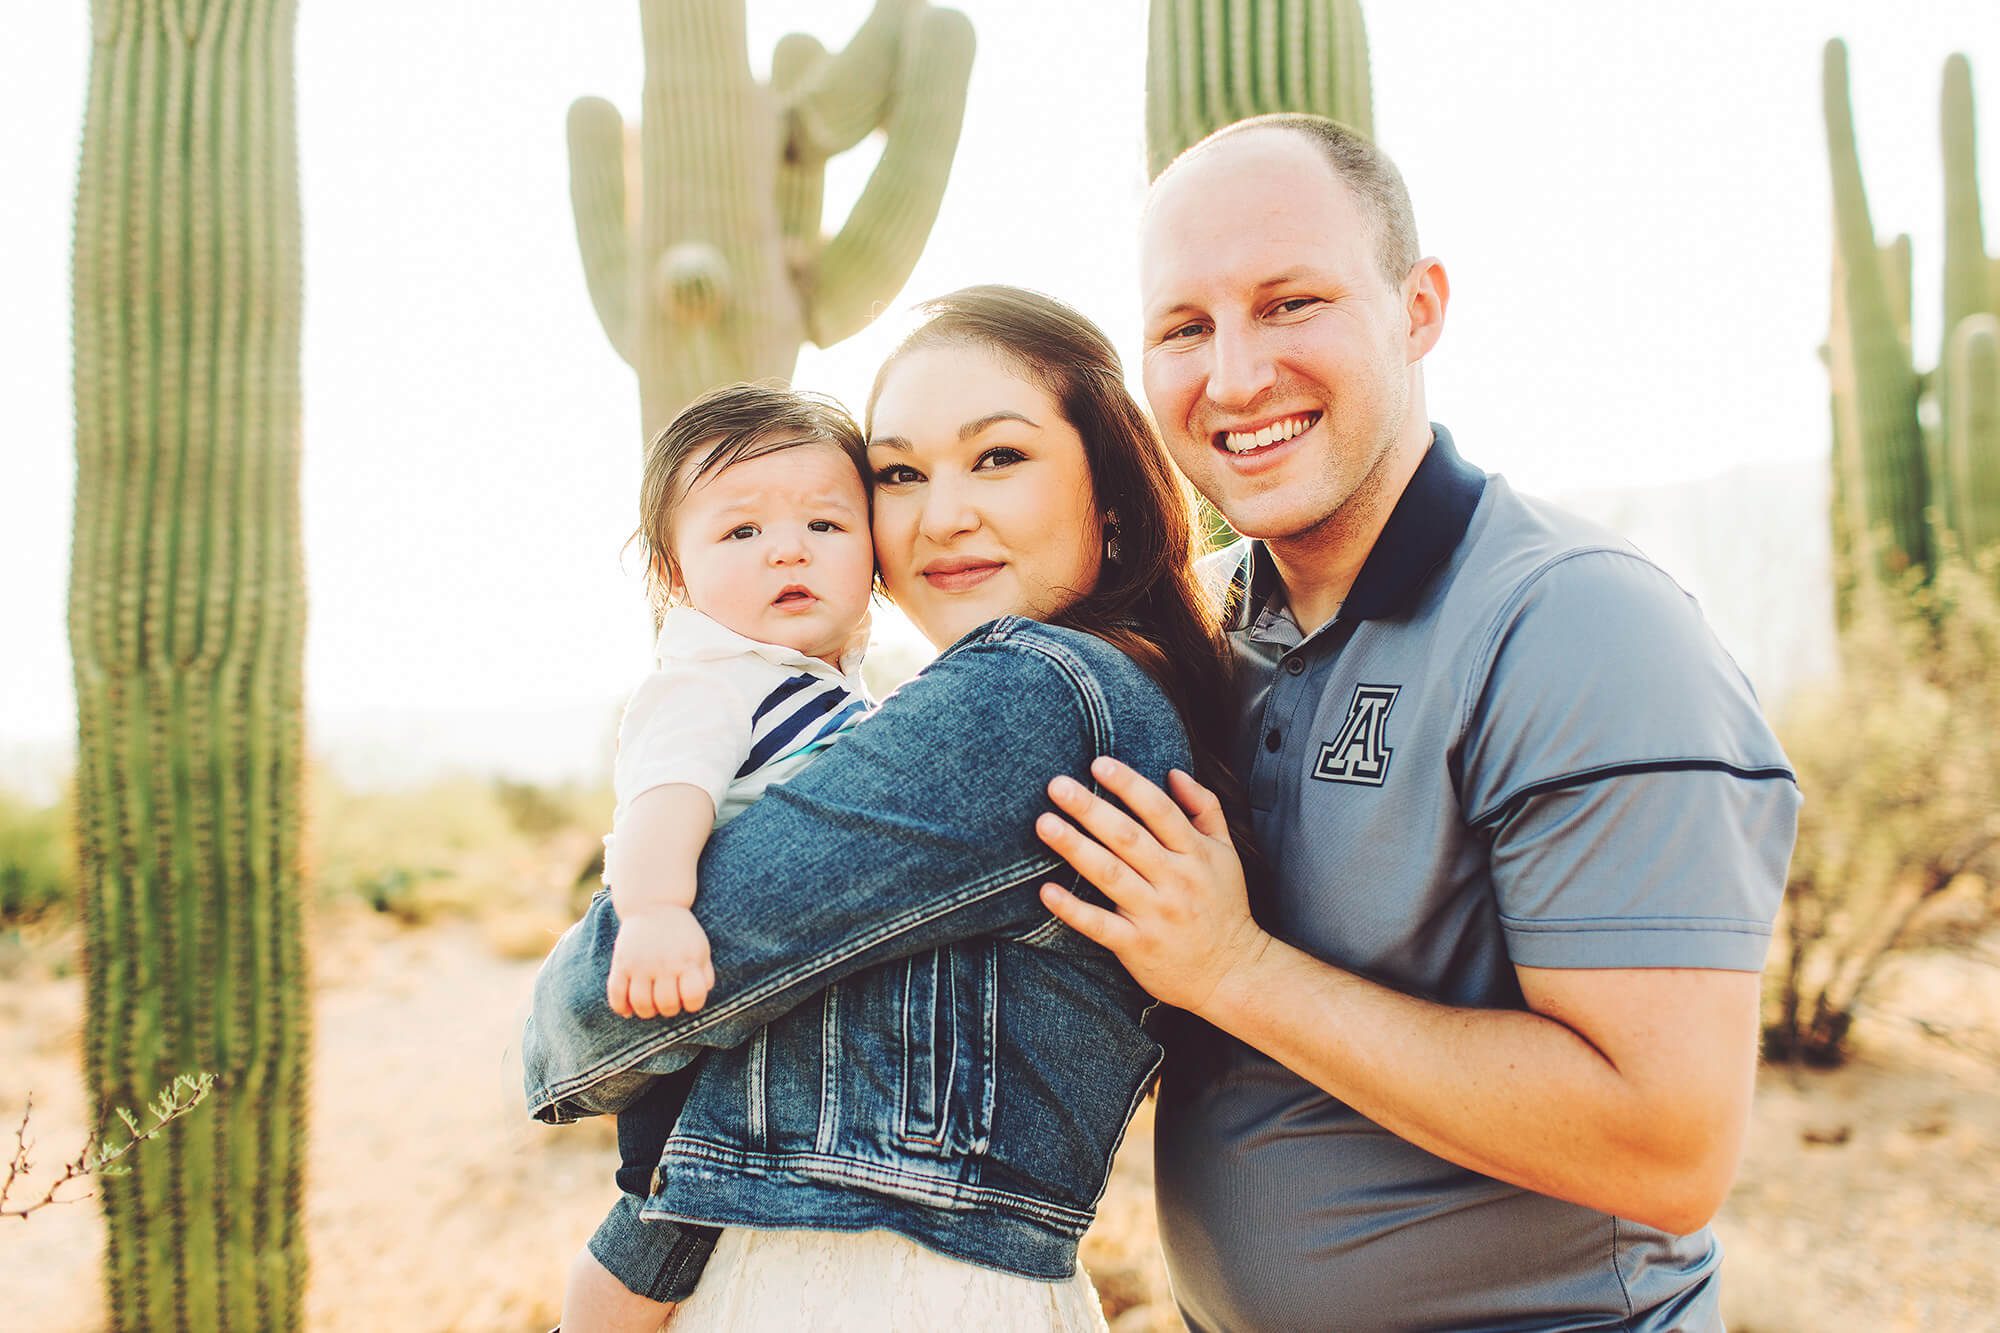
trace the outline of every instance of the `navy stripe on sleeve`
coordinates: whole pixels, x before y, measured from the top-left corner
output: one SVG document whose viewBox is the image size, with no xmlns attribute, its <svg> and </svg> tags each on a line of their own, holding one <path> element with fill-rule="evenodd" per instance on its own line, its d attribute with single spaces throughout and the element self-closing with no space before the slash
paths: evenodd
<svg viewBox="0 0 2000 1333">
<path fill-rule="evenodd" d="M 1598 781 L 1626 775 L 1693 771 L 1723 772 L 1748 780 L 1766 780 L 1779 779 L 1796 782 L 1796 777 L 1790 769 L 1780 766 L 1745 768 L 1721 760 L 1699 759 L 1641 761 L 1610 765 L 1530 783 L 1498 801 L 1487 811 L 1468 821 L 1472 827 L 1482 827 L 1498 821 L 1532 798 L 1554 791 L 1588 785 Z"/>
</svg>

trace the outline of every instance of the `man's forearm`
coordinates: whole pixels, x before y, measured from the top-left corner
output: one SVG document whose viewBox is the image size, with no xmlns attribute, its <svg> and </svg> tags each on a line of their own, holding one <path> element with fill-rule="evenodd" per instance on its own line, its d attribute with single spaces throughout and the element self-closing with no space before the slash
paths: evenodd
<svg viewBox="0 0 2000 1333">
<path fill-rule="evenodd" d="M 1647 987 L 1659 988 L 1658 1032 L 1620 1032 L 1602 1048 L 1569 1023 L 1536 1011 L 1458 1008 L 1412 997 L 1331 966 L 1282 942 L 1269 940 L 1220 985 L 1201 1017 L 1275 1059 L 1393 1133 L 1449 1161 L 1529 1189 L 1682 1234 L 1704 1225 L 1725 1192 L 1739 1156 L 1753 1062 L 1726 1050 L 1707 1053 L 1711 1074 L 1698 1089 L 1674 1085 L 1671 1060 L 1628 1060 L 1624 1069 L 1608 1051 L 1687 1041 L 1713 1023 L 1733 1025 L 1747 991 L 1753 1044 L 1755 975 L 1672 971 L 1599 973 L 1589 983 L 1636 987 L 1642 1011 Z M 1688 1003 L 1711 1010 L 1678 1034 Z M 1688 978 L 1700 979 L 1690 998 Z"/>
</svg>

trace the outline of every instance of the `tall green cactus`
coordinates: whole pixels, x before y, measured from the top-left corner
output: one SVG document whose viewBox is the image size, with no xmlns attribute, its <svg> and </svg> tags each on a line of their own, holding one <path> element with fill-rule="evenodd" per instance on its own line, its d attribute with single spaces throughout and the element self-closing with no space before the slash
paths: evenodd
<svg viewBox="0 0 2000 1333">
<path fill-rule="evenodd" d="M 77 469 L 69 618 L 78 714 L 78 824 L 87 975 L 86 1074 L 98 1110 L 143 1104 L 181 1072 L 217 1074 L 211 1112 L 175 1123 L 162 1150 L 133 1155 L 131 1175 L 105 1181 L 107 1319 L 115 1329 L 261 1329 L 299 1326 L 305 1265 L 301 1210 L 308 1016 L 299 883 L 303 586 L 299 517 L 301 246 L 293 82 L 294 0 L 94 0 L 89 91 L 76 196 L 73 289 Z"/>
<path fill-rule="evenodd" d="M 568 113 L 572 200 L 588 290 L 610 342 L 639 375 L 642 430 L 649 436 L 697 394 L 726 380 L 790 376 L 802 341 L 828 346 L 864 327 L 907 281 L 935 219 L 958 141 L 974 45 L 971 26 L 961 14 L 913 0 L 880 0 L 848 47 L 831 55 L 811 36 L 790 34 L 774 50 L 770 83 L 760 85 L 749 72 L 743 0 L 641 0 L 646 79 L 635 153 L 619 111 L 601 98 L 580 98 Z M 824 164 L 880 128 L 887 132 L 881 159 L 845 223 L 830 240 L 821 234 Z"/>
<path fill-rule="evenodd" d="M 1147 135 L 1149 176 L 1157 176 L 1178 154 L 1213 131 L 1241 119 L 1276 112 L 1312 112 L 1337 120 L 1367 136 L 1374 137 L 1369 62 L 1360 0 L 1150 0 L 1147 79 Z"/>
<path fill-rule="evenodd" d="M 1950 532 L 1961 549 L 1973 554 L 2000 541 L 2000 369 L 1996 365 L 1996 315 L 2000 315 L 2000 262 L 1985 252 L 1976 169 L 1973 99 L 1969 63 L 1959 54 L 1946 63 L 1941 110 L 1945 189 L 1944 327 L 1938 368 L 1928 376 L 1916 370 L 1911 350 L 1911 256 L 1908 237 L 1877 245 L 1855 144 L 1845 45 L 1836 38 L 1825 49 L 1823 95 L 1833 189 L 1835 242 L 1832 318 L 1826 353 L 1833 394 L 1836 556 L 1850 579 L 1868 573 L 1891 576 L 1931 564 L 1935 531 Z M 1865 548 L 1874 558 L 1856 559 Z"/>
</svg>

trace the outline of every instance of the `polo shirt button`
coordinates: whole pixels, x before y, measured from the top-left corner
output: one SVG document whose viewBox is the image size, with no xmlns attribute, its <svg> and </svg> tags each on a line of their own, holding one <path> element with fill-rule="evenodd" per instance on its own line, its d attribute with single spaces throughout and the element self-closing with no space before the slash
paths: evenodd
<svg viewBox="0 0 2000 1333">
<path fill-rule="evenodd" d="M 1271 752 L 1277 752 L 1281 745 L 1281 731 L 1275 728 L 1270 730 L 1265 738 L 1265 748 Z"/>
<path fill-rule="evenodd" d="M 1301 674 L 1304 669 L 1304 663 L 1301 657 L 1294 656 L 1287 659 L 1285 663 L 1285 669 L 1289 674 L 1296 675 Z"/>
</svg>

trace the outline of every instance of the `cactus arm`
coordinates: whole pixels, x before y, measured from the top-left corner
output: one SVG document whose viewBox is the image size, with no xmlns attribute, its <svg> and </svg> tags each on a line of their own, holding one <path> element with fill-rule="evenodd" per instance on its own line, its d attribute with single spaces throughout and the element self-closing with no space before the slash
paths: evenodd
<svg viewBox="0 0 2000 1333">
<path fill-rule="evenodd" d="M 1889 545 L 1878 552 L 1878 563 L 1889 573 L 1929 563 L 1928 481 L 1917 411 L 1918 385 L 1907 345 L 1898 334 L 1888 278 L 1874 240 L 1853 128 L 1845 46 L 1836 38 L 1825 46 L 1823 104 L 1833 188 L 1836 240 L 1845 281 L 1845 332 L 1849 340 L 1858 427 L 1857 449 L 1863 465 L 1858 492 L 1867 525 L 1858 535 L 1885 540 Z"/>
<path fill-rule="evenodd" d="M 1953 515 L 1961 550 L 1972 555 L 2000 545 L 2000 317 L 1980 311 L 1960 321 L 1946 350 L 1951 398 L 1946 411 L 1945 475 L 1954 498 Z"/>
<path fill-rule="evenodd" d="M 821 61 L 810 80 L 799 87 L 792 104 L 796 131 L 821 158 L 852 148 L 883 122 L 896 81 L 904 33 L 921 16 L 922 0 L 880 0 L 846 47 L 838 54 Z"/>
<path fill-rule="evenodd" d="M 634 365 L 636 339 L 632 306 L 634 286 L 630 269 L 630 223 L 627 215 L 623 120 L 615 106 L 600 98 L 581 98 L 571 106 L 567 121 L 571 182 L 571 200 L 588 292 L 604 331 L 621 358 Z"/>
<path fill-rule="evenodd" d="M 1945 199 L 1944 338 L 1948 343 L 1957 324 L 1974 313 L 1994 310 L 1992 294 L 1988 289 L 1989 265 L 1985 251 L 1978 184 L 1973 92 L 1969 63 L 1962 54 L 1955 54 L 1946 62 L 1941 100 L 1941 131 L 1944 165 Z"/>
<path fill-rule="evenodd" d="M 941 203 L 960 132 L 975 43 L 971 25 L 961 13 L 945 9 L 922 10 L 909 29 L 882 156 L 846 222 L 821 253 L 807 289 L 807 330 L 814 343 L 824 347 L 859 330 L 895 295 L 912 271 Z"/>
<path fill-rule="evenodd" d="M 786 249 L 786 262 L 796 284 L 798 274 L 806 270 L 820 243 L 826 158 L 816 150 L 816 141 L 800 126 L 796 110 L 786 112 L 785 147 L 778 164 L 777 203 L 779 226 Z M 783 106 L 791 107 L 799 91 L 805 87 L 828 57 L 824 47 L 810 35 L 794 33 L 781 38 L 772 54 L 771 89 Z"/>
</svg>

